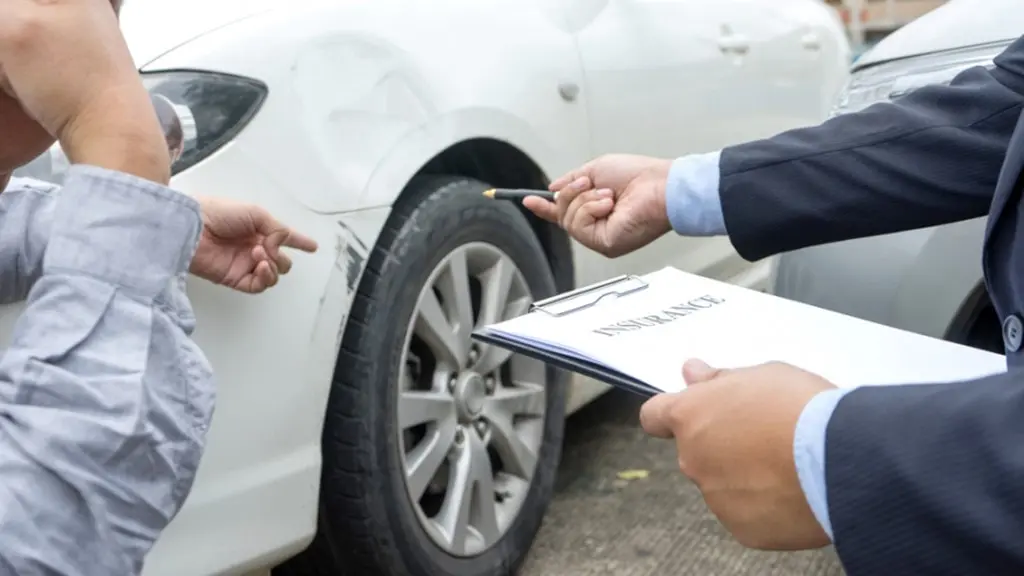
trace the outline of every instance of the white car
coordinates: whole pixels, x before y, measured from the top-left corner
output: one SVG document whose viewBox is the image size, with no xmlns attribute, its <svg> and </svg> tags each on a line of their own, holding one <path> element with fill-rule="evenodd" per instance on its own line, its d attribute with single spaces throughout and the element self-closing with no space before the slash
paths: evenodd
<svg viewBox="0 0 1024 576">
<path fill-rule="evenodd" d="M 803 249 L 777 257 L 772 292 L 785 297 L 904 329 L 1004 354 L 1001 324 L 989 299 L 982 276 L 981 257 L 986 218 L 977 218 L 963 222 Z M 928 84 L 949 82 L 956 74 L 971 66 L 992 66 L 992 59 L 1024 33 L 1024 11 L 1019 0 L 953 0 L 893 33 L 855 63 L 849 85 L 837 103 L 835 114 L 848 113 Z"/>
<path fill-rule="evenodd" d="M 558 466 L 565 415 L 606 390 L 598 384 L 569 377 L 529 360 L 470 343 L 473 326 L 527 311 L 532 300 L 610 277 L 669 265 L 750 286 L 765 286 L 768 266 L 752 267 L 736 255 L 727 239 L 667 239 L 629 257 L 608 260 L 572 244 L 560 230 L 530 217 L 513 203 L 484 199 L 480 192 L 491 186 L 543 188 L 551 179 L 601 153 L 617 151 L 675 157 L 822 121 L 846 79 L 850 49 L 837 16 L 819 0 L 375 0 L 371 2 L 292 0 L 148 0 L 127 3 L 121 22 L 149 89 L 174 101 L 186 126 L 187 149 L 175 166 L 174 186 L 182 191 L 254 201 L 316 238 L 322 247 L 316 255 L 297 255 L 293 272 L 265 295 L 249 297 L 196 280 L 188 287 L 198 318 L 196 337 L 213 364 L 219 384 L 218 407 L 194 491 L 149 557 L 146 575 L 230 574 L 277 564 L 281 574 L 465 575 L 510 574 L 522 561 L 544 516 Z M 60 157 L 56 149 L 21 173 L 59 181 Z M 5 331 L 22 308 L 18 305 L 2 313 Z"/>
</svg>

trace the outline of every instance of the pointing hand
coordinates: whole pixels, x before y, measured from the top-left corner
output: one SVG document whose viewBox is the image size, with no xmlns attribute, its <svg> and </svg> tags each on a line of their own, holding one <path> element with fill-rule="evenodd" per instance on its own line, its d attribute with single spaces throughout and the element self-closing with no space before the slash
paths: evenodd
<svg viewBox="0 0 1024 576">
<path fill-rule="evenodd" d="M 318 244 L 314 240 L 280 223 L 269 212 L 258 206 L 219 198 L 199 198 L 203 219 L 203 228 L 198 248 L 190 266 L 190 272 L 209 281 L 246 293 L 259 293 L 277 284 L 280 275 L 287 274 L 292 266 L 291 258 L 281 250 L 282 246 L 315 253 Z"/>
</svg>

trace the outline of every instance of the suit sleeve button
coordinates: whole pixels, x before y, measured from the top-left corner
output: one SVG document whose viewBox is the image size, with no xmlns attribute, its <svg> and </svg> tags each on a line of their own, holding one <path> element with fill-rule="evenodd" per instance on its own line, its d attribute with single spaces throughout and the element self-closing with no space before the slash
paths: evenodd
<svg viewBox="0 0 1024 576">
<path fill-rule="evenodd" d="M 1021 347 L 1024 336 L 1024 324 L 1018 314 L 1012 314 L 1005 318 L 1002 327 L 1002 333 L 1005 347 L 1008 352 L 1017 352 Z"/>
</svg>

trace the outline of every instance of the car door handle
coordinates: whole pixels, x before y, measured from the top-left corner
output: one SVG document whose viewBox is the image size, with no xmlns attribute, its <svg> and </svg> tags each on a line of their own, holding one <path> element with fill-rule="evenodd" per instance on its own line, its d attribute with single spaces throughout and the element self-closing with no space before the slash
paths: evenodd
<svg viewBox="0 0 1024 576">
<path fill-rule="evenodd" d="M 801 45 L 805 50 L 816 51 L 821 48 L 821 40 L 819 34 L 812 32 L 804 34 L 801 38 Z"/>
<path fill-rule="evenodd" d="M 731 34 L 720 37 L 718 43 L 720 49 L 723 53 L 732 54 L 746 54 L 749 50 L 750 45 L 748 40 L 743 36 L 735 34 Z"/>
</svg>

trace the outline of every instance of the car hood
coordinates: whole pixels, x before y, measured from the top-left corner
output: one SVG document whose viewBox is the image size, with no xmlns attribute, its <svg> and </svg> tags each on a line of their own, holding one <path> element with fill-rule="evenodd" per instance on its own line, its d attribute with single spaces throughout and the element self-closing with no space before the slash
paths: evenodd
<svg viewBox="0 0 1024 576">
<path fill-rule="evenodd" d="M 933 52 L 937 52 L 1018 38 L 1024 31 L 1024 11 L 1019 0 L 950 0 L 950 1 L 891 34 L 857 60 L 856 67 Z"/>
<path fill-rule="evenodd" d="M 281 6 L 280 0 L 130 0 L 124 4 L 121 14 L 121 27 L 137 67 L 141 69 L 160 56 L 208 32 L 251 16 Z"/>
</svg>

